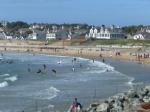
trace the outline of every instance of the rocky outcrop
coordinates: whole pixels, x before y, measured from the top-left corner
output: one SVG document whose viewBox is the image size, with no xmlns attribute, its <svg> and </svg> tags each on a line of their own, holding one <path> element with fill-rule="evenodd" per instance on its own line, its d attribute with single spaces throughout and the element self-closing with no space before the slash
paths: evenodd
<svg viewBox="0 0 150 112">
<path fill-rule="evenodd" d="M 105 102 L 101 103 L 95 103 L 91 104 L 89 108 L 85 111 L 88 112 L 150 112 L 150 86 L 148 86 L 143 89 L 137 90 L 131 90 L 125 93 L 118 94 L 107 99 Z"/>
</svg>

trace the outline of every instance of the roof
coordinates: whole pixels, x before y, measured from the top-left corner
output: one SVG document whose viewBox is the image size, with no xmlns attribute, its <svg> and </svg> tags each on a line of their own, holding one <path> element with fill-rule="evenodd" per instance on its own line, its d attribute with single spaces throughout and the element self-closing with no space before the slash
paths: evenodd
<svg viewBox="0 0 150 112">
<path fill-rule="evenodd" d="M 144 38 L 145 39 L 150 39 L 150 33 L 149 33 L 145 31 L 143 32 L 138 32 L 134 35 L 138 35 L 141 34 Z"/>
<path fill-rule="evenodd" d="M 4 31 L 3 28 L 0 27 L 0 32 L 3 32 Z"/>
<path fill-rule="evenodd" d="M 5 38 L 5 34 L 2 32 L 0 32 L 0 39 L 4 39 Z"/>
</svg>

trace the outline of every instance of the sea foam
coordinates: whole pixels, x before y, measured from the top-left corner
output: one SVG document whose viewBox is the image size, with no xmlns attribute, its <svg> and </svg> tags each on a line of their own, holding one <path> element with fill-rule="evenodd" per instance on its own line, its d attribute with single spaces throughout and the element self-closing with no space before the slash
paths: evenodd
<svg viewBox="0 0 150 112">
<path fill-rule="evenodd" d="M 9 74 L 2 74 L 4 75 L 0 75 L 0 77 L 7 77 L 11 75 Z"/>
<path fill-rule="evenodd" d="M 54 87 L 51 87 L 48 89 L 47 90 L 50 95 L 51 96 L 47 99 L 51 99 L 56 97 L 60 91 L 59 89 L 58 91 L 58 89 Z"/>
<path fill-rule="evenodd" d="M 0 88 L 2 88 L 8 86 L 8 82 L 6 81 L 0 83 Z"/>
<path fill-rule="evenodd" d="M 12 76 L 4 79 L 8 81 L 14 82 L 19 79 L 18 78 L 17 76 Z"/>
<path fill-rule="evenodd" d="M 52 86 L 50 88 L 43 90 L 40 91 L 35 95 L 42 99 L 50 99 L 48 100 L 55 98 L 58 94 L 58 93 L 61 91 L 56 88 Z"/>
</svg>

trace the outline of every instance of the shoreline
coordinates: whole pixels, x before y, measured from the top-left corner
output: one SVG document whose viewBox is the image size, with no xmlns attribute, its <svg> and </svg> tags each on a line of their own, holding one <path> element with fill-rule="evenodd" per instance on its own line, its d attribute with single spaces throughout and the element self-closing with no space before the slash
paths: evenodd
<svg viewBox="0 0 150 112">
<path fill-rule="evenodd" d="M 64 56 L 69 56 L 78 57 L 91 59 L 95 59 L 97 61 L 101 61 L 101 63 L 103 58 L 106 59 L 107 62 L 107 59 L 117 61 L 121 60 L 124 61 L 128 61 L 132 63 L 135 62 L 136 63 L 138 62 L 131 60 L 133 61 L 129 60 L 128 60 L 120 58 L 106 57 L 102 56 L 104 57 L 99 57 L 97 53 L 96 52 L 96 56 L 95 54 L 89 55 L 89 53 L 87 57 L 83 52 L 81 57 L 79 54 L 75 55 L 74 56 L 74 52 L 72 53 L 71 51 L 70 55 L 68 52 L 70 51 L 66 50 L 68 51 L 67 54 L 62 53 L 62 51 L 60 52 L 61 51 L 54 52 L 56 51 L 48 52 L 49 51 L 43 52 L 42 50 L 42 53 L 40 49 L 40 51 L 36 50 L 35 49 L 35 52 L 33 48 L 32 50 L 28 52 L 29 51 L 23 50 L 24 51 L 16 50 L 9 50 L 11 51 L 7 50 L 2 52 L 10 52 L 8 53 L 12 52 L 15 53 L 13 52 L 18 53 L 29 53 L 34 54 L 49 55 Z M 97 106 L 98 109 L 100 105 L 106 102 L 102 102 L 108 100 L 106 99 L 101 99 L 103 100 L 99 99 L 97 99 L 101 101 L 101 103 L 97 104 L 91 102 L 91 103 L 90 108 L 92 108 L 93 110 L 93 107 L 91 105 L 96 105 L 97 105 Z M 88 110 L 85 112 L 91 112 L 93 111 L 88 111 Z M 113 96 L 110 96 L 110 98 L 113 98 Z M 94 106 L 94 108 L 95 110 L 96 107 Z M 110 63 L 105 63 L 108 64 Z M 122 94 L 124 94 L 123 92 Z"/>
<path fill-rule="evenodd" d="M 117 48 L 111 48 L 100 47 L 102 48 L 96 47 L 84 47 L 80 46 L 78 47 L 60 46 L 50 46 L 44 45 L 46 46 L 40 45 L 34 45 L 18 46 L 20 45 L 13 46 L 15 45 L 11 46 L 3 45 L 4 46 L 0 46 L 0 52 L 9 52 L 26 53 L 45 54 L 54 55 L 67 56 L 82 57 L 86 57 L 96 59 L 111 58 L 116 60 L 120 60 L 131 61 L 136 62 L 140 64 L 150 64 L 150 54 L 149 49 L 142 48 L 141 47 L 139 52 L 139 48 L 121 48 L 123 49 Z"/>
</svg>

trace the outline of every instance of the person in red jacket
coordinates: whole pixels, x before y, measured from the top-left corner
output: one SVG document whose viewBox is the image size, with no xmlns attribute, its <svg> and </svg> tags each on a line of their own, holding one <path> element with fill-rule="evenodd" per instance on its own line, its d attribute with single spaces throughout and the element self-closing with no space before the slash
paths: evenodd
<svg viewBox="0 0 150 112">
<path fill-rule="evenodd" d="M 68 112 L 81 112 L 82 108 L 82 106 L 77 100 L 77 99 L 76 97 L 70 107 Z"/>
</svg>

